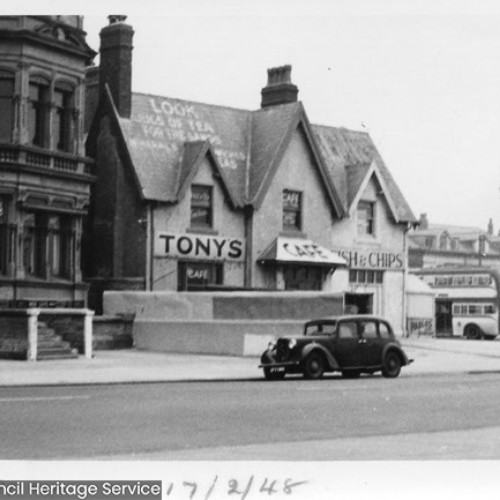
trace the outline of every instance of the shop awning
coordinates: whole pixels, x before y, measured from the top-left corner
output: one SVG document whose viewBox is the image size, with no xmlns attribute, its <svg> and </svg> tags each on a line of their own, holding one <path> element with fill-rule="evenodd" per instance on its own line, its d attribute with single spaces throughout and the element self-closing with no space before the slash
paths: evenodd
<svg viewBox="0 0 500 500">
<path fill-rule="evenodd" d="M 261 264 L 301 265 L 314 266 L 320 266 L 332 268 L 347 266 L 347 261 L 336 253 L 310 240 L 295 238 L 278 237 L 260 256 L 257 261 Z"/>
</svg>

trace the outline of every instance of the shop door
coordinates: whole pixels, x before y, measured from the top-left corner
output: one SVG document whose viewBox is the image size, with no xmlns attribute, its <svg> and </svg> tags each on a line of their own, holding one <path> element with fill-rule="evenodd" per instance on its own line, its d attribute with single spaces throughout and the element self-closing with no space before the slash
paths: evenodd
<svg viewBox="0 0 500 500">
<path fill-rule="evenodd" d="M 448 300 L 436 300 L 436 334 L 447 335 L 452 335 L 452 301 Z"/>
<path fill-rule="evenodd" d="M 373 294 L 361 294 L 345 293 L 345 310 L 346 314 L 373 314 Z"/>
</svg>

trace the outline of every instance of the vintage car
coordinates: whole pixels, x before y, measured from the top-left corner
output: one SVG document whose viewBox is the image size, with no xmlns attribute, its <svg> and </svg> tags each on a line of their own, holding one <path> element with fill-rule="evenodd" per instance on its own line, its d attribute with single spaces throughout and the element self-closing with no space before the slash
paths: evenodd
<svg viewBox="0 0 500 500">
<path fill-rule="evenodd" d="M 388 322 L 380 317 L 369 315 L 348 315 L 311 320 L 305 323 L 303 335 L 282 337 L 270 343 L 267 350 L 262 354 L 259 368 L 263 368 L 265 379 L 272 380 L 282 379 L 287 373 L 291 374 L 302 373 L 305 378 L 318 379 L 326 372 L 340 372 L 345 378 L 357 378 L 362 373 L 372 374 L 380 370 L 384 377 L 394 378 L 399 375 L 402 367 L 411 363 L 395 336 L 392 328 Z"/>
</svg>

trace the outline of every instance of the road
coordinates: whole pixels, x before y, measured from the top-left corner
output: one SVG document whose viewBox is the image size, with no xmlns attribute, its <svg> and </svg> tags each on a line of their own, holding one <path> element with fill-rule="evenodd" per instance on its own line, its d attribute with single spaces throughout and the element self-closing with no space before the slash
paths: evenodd
<svg viewBox="0 0 500 500">
<path fill-rule="evenodd" d="M 288 459 L 299 456 L 303 459 L 421 459 L 423 447 L 430 446 L 428 458 L 442 458 L 443 444 L 436 437 L 447 436 L 447 443 L 456 443 L 452 458 L 500 458 L 499 438 L 491 439 L 492 435 L 497 436 L 500 425 L 500 373 L 411 377 L 388 380 L 376 375 L 348 381 L 334 375 L 315 382 L 292 378 L 279 382 L 266 382 L 261 379 L 232 382 L 189 382 L 120 385 L 0 388 L 0 459 L 39 459 L 150 458 L 171 459 L 194 458 L 236 460 L 250 457 L 254 459 Z"/>
</svg>

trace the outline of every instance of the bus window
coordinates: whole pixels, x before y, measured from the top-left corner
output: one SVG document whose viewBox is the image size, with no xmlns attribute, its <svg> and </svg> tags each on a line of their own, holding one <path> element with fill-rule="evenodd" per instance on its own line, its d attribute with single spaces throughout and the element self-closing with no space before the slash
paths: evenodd
<svg viewBox="0 0 500 500">
<path fill-rule="evenodd" d="M 496 310 L 495 306 L 491 304 L 487 304 L 486 306 L 485 304 L 485 314 L 493 314 L 497 311 Z"/>
<path fill-rule="evenodd" d="M 480 315 L 481 313 L 481 307 L 480 305 L 472 304 L 470 305 L 469 306 L 469 312 L 468 310 L 469 315 Z"/>
</svg>

